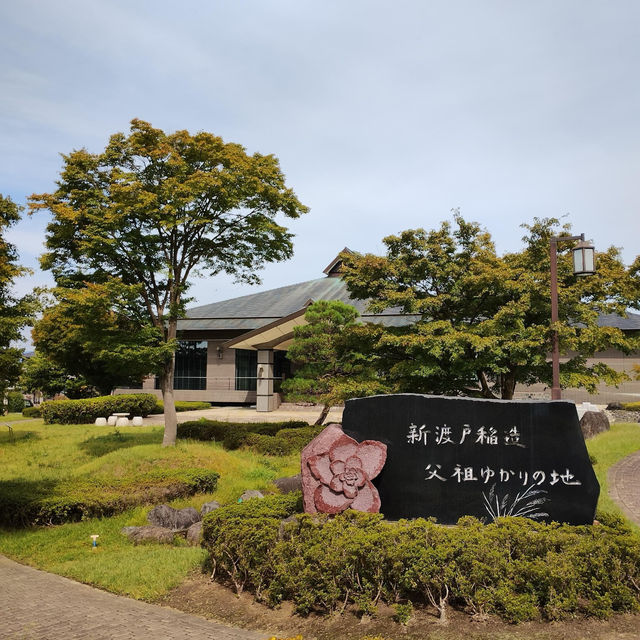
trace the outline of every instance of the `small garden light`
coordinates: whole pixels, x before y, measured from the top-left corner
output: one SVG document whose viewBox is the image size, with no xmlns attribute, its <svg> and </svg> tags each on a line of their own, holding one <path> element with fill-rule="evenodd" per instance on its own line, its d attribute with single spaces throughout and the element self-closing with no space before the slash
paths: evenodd
<svg viewBox="0 0 640 640">
<path fill-rule="evenodd" d="M 90 536 L 92 540 L 92 550 L 96 550 L 97 546 L 97 538 L 101 537 L 97 534 L 94 534 Z"/>
</svg>

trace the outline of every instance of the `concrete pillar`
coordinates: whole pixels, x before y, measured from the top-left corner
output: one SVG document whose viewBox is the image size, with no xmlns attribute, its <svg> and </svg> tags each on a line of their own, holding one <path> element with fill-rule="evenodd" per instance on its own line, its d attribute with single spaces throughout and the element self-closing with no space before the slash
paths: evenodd
<svg viewBox="0 0 640 640">
<path fill-rule="evenodd" d="M 276 399 L 274 393 L 274 353 L 272 349 L 262 349 L 257 351 L 257 375 L 256 398 L 256 410 L 259 412 L 269 412 L 276 409 Z"/>
</svg>

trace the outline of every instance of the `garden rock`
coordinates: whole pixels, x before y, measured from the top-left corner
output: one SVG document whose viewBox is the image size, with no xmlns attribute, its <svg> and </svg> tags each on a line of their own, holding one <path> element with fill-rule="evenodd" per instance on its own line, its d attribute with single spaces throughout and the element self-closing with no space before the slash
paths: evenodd
<svg viewBox="0 0 640 640">
<path fill-rule="evenodd" d="M 253 498 L 259 498 L 261 499 L 265 497 L 260 491 L 256 490 L 247 490 L 239 497 L 239 502 L 244 502 Z"/>
<path fill-rule="evenodd" d="M 584 438 L 587 439 L 610 429 L 609 421 L 604 412 L 598 411 L 586 411 L 580 421 L 580 425 Z"/>
<path fill-rule="evenodd" d="M 152 525 L 147 525 L 145 526 L 135 526 L 125 527 L 120 531 L 136 544 L 144 542 L 155 542 L 167 544 L 171 544 L 173 542 L 174 532 L 169 529 Z"/>
<path fill-rule="evenodd" d="M 153 525 L 166 528 L 175 531 L 187 530 L 193 524 L 201 519 L 200 515 L 195 508 L 189 507 L 178 510 L 166 505 L 158 505 L 151 510 L 147 516 L 148 521 Z"/>
<path fill-rule="evenodd" d="M 221 506 L 219 502 L 215 501 L 211 501 L 202 505 L 200 512 L 201 518 L 208 513 L 217 509 Z"/>
<path fill-rule="evenodd" d="M 289 477 L 282 477 L 275 480 L 274 479 L 274 483 L 283 494 L 289 493 L 302 490 L 302 479 L 301 474 L 297 474 L 297 475 Z"/>
<path fill-rule="evenodd" d="M 202 537 L 202 529 L 203 525 L 202 521 L 200 521 L 195 523 L 189 527 L 186 533 L 186 539 L 187 543 L 193 546 L 197 546 L 200 545 Z"/>
</svg>

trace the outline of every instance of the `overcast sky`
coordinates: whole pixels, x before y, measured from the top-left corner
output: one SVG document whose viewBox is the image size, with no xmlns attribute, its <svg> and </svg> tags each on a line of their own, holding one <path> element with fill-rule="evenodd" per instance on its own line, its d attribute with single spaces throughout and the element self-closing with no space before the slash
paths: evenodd
<svg viewBox="0 0 640 640">
<path fill-rule="evenodd" d="M 500 253 L 520 248 L 521 223 L 540 217 L 567 215 L 576 233 L 584 232 L 598 247 L 621 246 L 626 263 L 638 255 L 640 232 L 640 2 L 572 0 L 467 0 L 212 1 L 16 0 L 0 6 L 0 192 L 23 204 L 30 193 L 51 191 L 62 164 L 59 155 L 81 147 L 99 153 L 113 132 L 127 131 L 130 119 L 139 117 L 168 132 L 181 129 L 210 131 L 255 152 L 276 154 L 291 186 L 311 212 L 289 226 L 295 234 L 295 257 L 289 262 L 265 267 L 262 287 L 239 287 L 223 276 L 195 283 L 192 293 L 201 304 L 315 278 L 344 245 L 361 252 L 382 252 L 381 238 L 408 228 L 437 226 L 457 206 L 467 219 L 478 221 L 492 233 Z M 42 215 L 22 222 L 10 234 L 24 263 L 36 269 L 47 219 Z M 19 284 L 20 291 L 51 280 L 47 274 L 40 272 Z"/>
</svg>

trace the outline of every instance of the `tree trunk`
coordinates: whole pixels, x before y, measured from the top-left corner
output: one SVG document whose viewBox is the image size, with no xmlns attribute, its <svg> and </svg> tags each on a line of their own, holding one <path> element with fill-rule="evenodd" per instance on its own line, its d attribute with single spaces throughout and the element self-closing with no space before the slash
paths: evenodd
<svg viewBox="0 0 640 640">
<path fill-rule="evenodd" d="M 492 392 L 488 384 L 485 373 L 483 371 L 479 371 L 477 374 L 481 387 L 482 395 L 484 398 L 488 398 L 492 399 L 496 397 Z"/>
<path fill-rule="evenodd" d="M 176 444 L 177 430 L 177 416 L 175 408 L 174 389 L 174 380 L 175 352 L 171 359 L 165 366 L 160 381 L 162 391 L 164 410 L 164 419 L 165 423 L 163 441 L 162 446 L 173 446 Z M 172 339 L 176 337 L 177 329 L 177 321 L 173 319 L 169 320 L 168 331 L 168 338 Z"/>
<path fill-rule="evenodd" d="M 320 415 L 314 424 L 317 426 L 322 425 L 327 417 L 328 414 L 330 409 L 330 405 L 326 404 L 325 404 L 322 409 Z"/>
<path fill-rule="evenodd" d="M 515 391 L 516 381 L 515 371 L 509 371 L 509 372 L 501 374 L 501 399 L 511 400 Z"/>
</svg>

